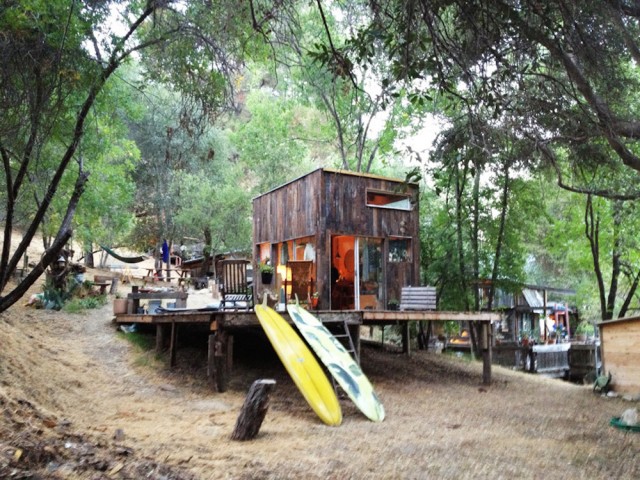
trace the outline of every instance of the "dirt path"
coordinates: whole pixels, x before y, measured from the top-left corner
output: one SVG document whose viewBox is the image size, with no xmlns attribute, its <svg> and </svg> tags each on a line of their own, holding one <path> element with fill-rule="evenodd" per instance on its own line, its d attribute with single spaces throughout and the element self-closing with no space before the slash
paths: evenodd
<svg viewBox="0 0 640 480">
<path fill-rule="evenodd" d="M 313 415 L 265 343 L 237 340 L 235 368 L 229 393 L 212 393 L 205 380 L 204 353 L 198 345 L 178 351 L 178 369 L 168 370 L 165 359 L 139 350 L 114 330 L 110 305 L 78 315 L 28 309 L 20 305 L 0 317 L 0 405 L 6 411 L 0 425 L 17 436 L 25 426 L 13 421 L 26 403 L 56 419 L 51 434 L 70 428 L 103 449 L 106 464 L 103 473 L 75 468 L 43 462 L 40 472 L 55 478 L 136 478 L 129 466 L 133 462 L 157 462 L 174 469 L 172 474 L 144 474 L 150 478 L 305 478 L 591 478 L 640 478 L 640 435 L 621 432 L 608 426 L 609 418 L 636 404 L 594 396 L 588 388 L 495 368 L 492 387 L 480 386 L 481 366 L 421 352 L 408 357 L 367 347 L 363 351 L 362 365 L 386 406 L 387 418 L 381 425 L 370 422 L 343 398 L 344 425 L 334 428 L 324 426 Z M 251 381 L 266 377 L 275 378 L 278 384 L 259 437 L 253 442 L 235 443 L 228 439 Z"/>
</svg>

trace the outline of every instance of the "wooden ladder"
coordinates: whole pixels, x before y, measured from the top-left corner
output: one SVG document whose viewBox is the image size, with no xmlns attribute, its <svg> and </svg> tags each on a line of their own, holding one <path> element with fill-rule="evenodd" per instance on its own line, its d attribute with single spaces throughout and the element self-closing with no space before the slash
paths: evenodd
<svg viewBox="0 0 640 480">
<path fill-rule="evenodd" d="M 342 333 L 334 333 L 334 337 L 344 346 L 346 350 L 354 359 L 360 365 L 360 361 L 358 353 L 355 348 L 355 345 L 352 338 L 349 327 L 346 321 L 342 322 L 338 322 L 338 326 L 342 327 Z"/>
<path fill-rule="evenodd" d="M 342 328 L 342 333 L 333 333 L 334 337 L 344 346 L 346 350 L 354 359 L 359 366 L 360 362 L 358 353 L 355 348 L 355 345 L 348 325 L 346 321 L 338 322 L 337 325 Z M 332 374 L 329 375 L 333 388 L 338 396 L 338 389 L 339 385 Z"/>
</svg>

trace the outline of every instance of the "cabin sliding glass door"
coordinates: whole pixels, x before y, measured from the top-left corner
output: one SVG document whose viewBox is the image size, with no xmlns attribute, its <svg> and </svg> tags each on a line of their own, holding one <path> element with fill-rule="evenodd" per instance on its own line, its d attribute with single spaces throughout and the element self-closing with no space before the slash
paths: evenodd
<svg viewBox="0 0 640 480">
<path fill-rule="evenodd" d="M 331 287 L 331 309 L 336 310 L 349 310 L 382 309 L 384 300 L 383 257 L 383 240 L 375 238 L 344 236 L 334 236 L 332 240 Z"/>
<path fill-rule="evenodd" d="M 361 237 L 356 239 L 357 262 L 356 267 L 356 303 L 355 308 L 359 310 L 374 309 L 381 309 L 383 304 L 383 288 L 384 284 L 383 273 L 383 239 Z"/>
</svg>

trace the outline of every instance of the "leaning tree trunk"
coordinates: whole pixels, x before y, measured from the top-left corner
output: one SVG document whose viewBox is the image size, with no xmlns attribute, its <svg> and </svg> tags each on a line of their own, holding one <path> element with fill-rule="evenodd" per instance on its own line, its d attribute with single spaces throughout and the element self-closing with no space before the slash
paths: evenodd
<svg viewBox="0 0 640 480">
<path fill-rule="evenodd" d="M 607 306 L 605 294 L 605 288 L 604 281 L 600 264 L 599 233 L 600 220 L 597 212 L 594 212 L 592 195 L 588 194 L 587 197 L 584 219 L 585 229 L 585 235 L 589 242 L 592 255 L 592 259 L 597 282 L 601 309 L 601 313 L 603 320 L 608 320 L 607 313 Z"/>
</svg>

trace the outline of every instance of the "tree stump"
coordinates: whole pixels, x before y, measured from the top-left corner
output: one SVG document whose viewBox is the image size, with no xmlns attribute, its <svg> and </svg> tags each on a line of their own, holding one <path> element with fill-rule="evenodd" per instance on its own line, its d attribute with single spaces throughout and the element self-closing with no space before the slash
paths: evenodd
<svg viewBox="0 0 640 480">
<path fill-rule="evenodd" d="M 231 436 L 232 440 L 244 441 L 252 439 L 256 437 L 267 412 L 269 405 L 269 396 L 275 387 L 276 381 L 272 379 L 260 379 L 253 382 L 250 388 L 236 423 L 235 428 Z"/>
</svg>

